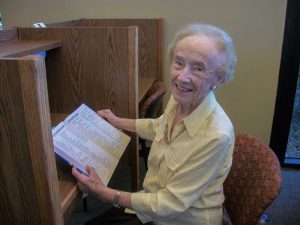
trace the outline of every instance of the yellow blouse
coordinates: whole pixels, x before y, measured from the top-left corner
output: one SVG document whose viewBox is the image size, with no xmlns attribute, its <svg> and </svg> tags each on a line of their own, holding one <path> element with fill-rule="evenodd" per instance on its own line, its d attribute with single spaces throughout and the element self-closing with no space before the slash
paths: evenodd
<svg viewBox="0 0 300 225">
<path fill-rule="evenodd" d="M 148 160 L 148 170 L 143 183 L 145 193 L 133 193 L 131 196 L 131 203 L 138 217 L 143 223 L 152 221 L 156 224 L 163 225 L 197 225 L 201 224 L 210 225 L 217 225 L 221 224 L 222 218 L 222 204 L 224 200 L 223 189 L 223 183 L 230 169 L 232 161 L 232 154 L 234 143 L 234 133 L 231 121 L 216 100 L 212 91 L 195 110 L 176 125 L 171 136 L 169 135 L 178 103 L 171 97 L 164 113 L 159 119 L 140 119 L 136 120 L 136 128 L 139 135 L 144 138 L 153 141 Z"/>
</svg>

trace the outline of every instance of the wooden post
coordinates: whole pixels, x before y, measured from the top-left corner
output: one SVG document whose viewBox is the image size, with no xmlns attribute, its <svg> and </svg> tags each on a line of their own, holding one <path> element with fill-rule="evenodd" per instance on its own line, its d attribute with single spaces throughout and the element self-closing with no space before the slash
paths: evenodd
<svg viewBox="0 0 300 225">
<path fill-rule="evenodd" d="M 46 76 L 44 60 L 43 58 L 33 56 L 19 59 L 1 59 L 0 62 L 0 175 L 0 199 L 2 203 L 0 206 L 0 224 L 15 225 L 41 224 L 44 225 L 63 225 L 63 220 L 55 159 L 52 145 Z"/>
</svg>

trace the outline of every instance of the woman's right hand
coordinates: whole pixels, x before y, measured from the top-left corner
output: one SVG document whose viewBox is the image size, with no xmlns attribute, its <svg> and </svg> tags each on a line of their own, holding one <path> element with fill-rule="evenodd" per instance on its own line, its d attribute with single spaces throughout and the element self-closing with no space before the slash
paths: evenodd
<svg viewBox="0 0 300 225">
<path fill-rule="evenodd" d="M 120 128 L 118 125 L 118 123 L 119 117 L 118 117 L 109 109 L 103 109 L 105 110 L 101 110 L 97 111 L 97 112 L 100 116 L 104 118 L 110 123 L 114 126 Z"/>
<path fill-rule="evenodd" d="M 105 110 L 101 110 L 97 111 L 97 112 L 100 116 L 104 118 L 115 127 L 119 129 L 128 130 L 126 131 L 136 132 L 135 123 L 135 119 L 122 118 L 118 117 L 109 109 L 103 109 Z"/>
</svg>

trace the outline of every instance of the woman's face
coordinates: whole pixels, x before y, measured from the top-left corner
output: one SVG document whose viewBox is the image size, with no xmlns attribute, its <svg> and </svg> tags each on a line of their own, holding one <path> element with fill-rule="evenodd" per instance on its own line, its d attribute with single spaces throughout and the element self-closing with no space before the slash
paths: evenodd
<svg viewBox="0 0 300 225">
<path fill-rule="evenodd" d="M 209 92 L 212 85 L 218 85 L 221 83 L 222 79 L 215 74 L 215 71 L 221 62 L 221 57 L 213 41 L 206 36 L 196 35 L 186 37 L 179 42 L 178 43 L 174 50 L 174 58 L 173 58 L 170 70 L 171 82 L 171 87 L 172 93 L 176 101 L 182 106 L 188 110 L 194 110 L 203 100 Z"/>
</svg>

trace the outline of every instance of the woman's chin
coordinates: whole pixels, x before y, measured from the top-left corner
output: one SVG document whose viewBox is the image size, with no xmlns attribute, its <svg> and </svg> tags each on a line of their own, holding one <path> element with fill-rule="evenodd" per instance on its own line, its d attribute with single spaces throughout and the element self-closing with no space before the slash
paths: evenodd
<svg viewBox="0 0 300 225">
<path fill-rule="evenodd" d="M 174 93 L 174 92 L 172 93 L 175 100 L 179 103 L 185 103 L 190 99 L 189 96 L 190 95 L 184 94 Z"/>
</svg>

